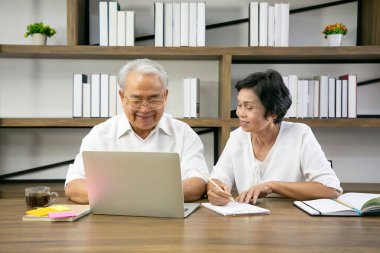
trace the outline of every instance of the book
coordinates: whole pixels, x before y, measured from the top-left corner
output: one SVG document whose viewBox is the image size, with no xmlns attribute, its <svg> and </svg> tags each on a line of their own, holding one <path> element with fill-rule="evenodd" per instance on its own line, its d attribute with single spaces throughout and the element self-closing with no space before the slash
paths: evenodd
<svg viewBox="0 0 380 253">
<path fill-rule="evenodd" d="M 213 205 L 210 203 L 203 203 L 201 204 L 202 206 L 222 215 L 227 216 L 251 215 L 258 214 L 270 214 L 270 210 L 259 207 L 249 204 L 234 202 L 229 202 L 229 203 L 223 206 L 217 206 Z"/>
<path fill-rule="evenodd" d="M 195 2 L 190 2 L 189 5 L 189 40 L 188 45 L 191 47 L 196 47 L 197 45 L 197 3 Z"/>
<path fill-rule="evenodd" d="M 108 2 L 102 1 L 103 2 L 99 2 L 99 45 L 102 46 L 108 46 L 108 31 L 109 33 L 108 24 Z"/>
<path fill-rule="evenodd" d="M 124 11 L 118 11 L 117 14 L 117 46 L 125 46 L 126 44 L 126 12 Z"/>
<path fill-rule="evenodd" d="M 92 117 L 91 116 L 91 87 L 89 82 L 85 83 L 83 83 L 83 114 L 82 116 L 86 118 Z"/>
<path fill-rule="evenodd" d="M 357 78 L 356 74 L 347 74 L 339 77 L 340 80 L 347 80 L 348 98 L 348 102 L 347 100 L 348 106 L 348 118 L 357 118 Z"/>
<path fill-rule="evenodd" d="M 82 104 L 83 96 L 83 83 L 87 83 L 87 75 L 77 73 L 79 74 L 73 74 L 73 105 L 72 110 L 73 108 L 72 115 L 74 117 L 83 117 L 83 108 Z"/>
<path fill-rule="evenodd" d="M 267 46 L 268 44 L 268 29 L 267 31 L 268 25 L 268 3 L 266 2 L 260 2 L 259 5 L 259 46 Z"/>
<path fill-rule="evenodd" d="M 190 117 L 193 118 L 199 118 L 200 114 L 200 83 L 199 78 L 190 78 Z"/>
<path fill-rule="evenodd" d="M 155 47 L 163 47 L 164 45 L 164 6 L 163 2 L 155 2 L 154 5 L 154 17 L 155 23 L 154 21 L 155 33 Z"/>
<path fill-rule="evenodd" d="M 164 46 L 167 47 L 172 47 L 173 45 L 173 3 L 164 3 Z"/>
<path fill-rule="evenodd" d="M 120 7 L 118 3 L 116 2 L 109 2 L 108 5 L 108 30 L 109 34 L 108 39 L 108 45 L 111 46 L 117 46 L 117 35 L 118 29 L 117 27 L 118 23 L 117 19 L 118 15 L 118 11 L 120 10 Z"/>
<path fill-rule="evenodd" d="M 293 204 L 310 215 L 315 216 L 360 216 L 365 215 L 376 214 L 380 215 L 380 194 L 366 193 L 356 193 L 352 192 L 343 194 L 336 199 L 320 199 L 305 201 L 294 201 Z"/>
<path fill-rule="evenodd" d="M 91 77 L 91 101 L 91 106 L 90 111 L 91 117 L 100 117 L 100 74 L 92 74 Z"/>
<path fill-rule="evenodd" d="M 259 15 L 258 2 L 250 2 L 249 7 L 249 46 L 258 46 L 259 36 Z"/>
<path fill-rule="evenodd" d="M 189 3 L 187 2 L 181 2 L 180 5 L 180 46 L 189 46 Z"/>
<path fill-rule="evenodd" d="M 197 43 L 196 41 L 197 46 L 205 46 L 205 30 L 206 26 L 205 19 L 205 13 L 206 11 L 205 2 L 197 2 L 197 26 L 196 30 L 197 34 Z"/>
<path fill-rule="evenodd" d="M 133 11 L 126 11 L 126 46 L 134 46 L 135 44 L 135 12 Z"/>
<path fill-rule="evenodd" d="M 109 116 L 109 74 L 101 74 L 100 77 L 100 117 L 103 117 L 108 118 Z"/>
<path fill-rule="evenodd" d="M 23 221 L 47 221 L 56 222 L 54 221 L 60 222 L 64 221 L 69 222 L 75 221 L 86 215 L 90 213 L 90 206 L 88 205 L 83 205 L 75 204 L 71 205 L 66 205 L 60 206 L 62 205 L 58 206 L 67 208 L 63 211 L 50 213 L 55 215 L 50 215 L 39 216 L 28 214 L 24 215 L 22 218 Z M 50 208 L 48 209 L 53 208 L 58 205 L 54 205 L 49 207 Z M 57 218 L 49 218 L 53 216 Z"/>
</svg>

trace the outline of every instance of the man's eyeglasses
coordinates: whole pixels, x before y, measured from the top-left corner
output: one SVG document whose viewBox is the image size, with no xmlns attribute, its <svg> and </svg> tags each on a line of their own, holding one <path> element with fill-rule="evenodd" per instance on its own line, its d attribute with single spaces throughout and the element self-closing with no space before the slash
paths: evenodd
<svg viewBox="0 0 380 253">
<path fill-rule="evenodd" d="M 143 105 L 148 108 L 152 110 L 156 110 L 161 108 L 165 100 L 163 96 L 162 96 L 159 98 L 152 98 L 145 100 L 146 99 L 128 98 L 125 94 L 124 97 L 126 104 L 130 106 L 131 108 L 135 110 L 139 110 Z"/>
</svg>

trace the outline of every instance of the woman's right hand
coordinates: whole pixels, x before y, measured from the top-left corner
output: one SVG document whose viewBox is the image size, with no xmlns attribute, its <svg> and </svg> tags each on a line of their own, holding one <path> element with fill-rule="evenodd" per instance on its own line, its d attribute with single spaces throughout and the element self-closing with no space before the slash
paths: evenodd
<svg viewBox="0 0 380 253">
<path fill-rule="evenodd" d="M 230 191 L 231 191 L 230 187 L 226 184 L 225 184 L 218 180 L 214 180 L 215 183 L 218 184 L 220 188 L 216 187 L 215 185 L 210 182 L 209 182 L 207 186 L 208 192 L 207 190 L 208 199 L 211 204 L 220 206 L 228 204 L 228 203 L 232 201 L 230 200 L 232 196 Z"/>
</svg>

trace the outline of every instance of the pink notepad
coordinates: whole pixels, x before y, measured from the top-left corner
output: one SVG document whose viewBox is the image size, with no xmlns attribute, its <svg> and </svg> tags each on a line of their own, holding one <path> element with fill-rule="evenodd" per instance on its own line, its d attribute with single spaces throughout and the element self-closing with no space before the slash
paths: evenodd
<svg viewBox="0 0 380 253">
<path fill-rule="evenodd" d="M 78 215 L 75 212 L 71 211 L 64 211 L 62 212 L 52 212 L 48 214 L 48 217 L 51 218 L 55 219 L 56 218 L 61 218 L 74 217 Z"/>
</svg>

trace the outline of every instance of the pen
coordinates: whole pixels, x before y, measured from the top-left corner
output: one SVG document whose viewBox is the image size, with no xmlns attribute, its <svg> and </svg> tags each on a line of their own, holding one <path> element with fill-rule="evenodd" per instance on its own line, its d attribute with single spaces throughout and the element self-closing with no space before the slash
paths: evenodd
<svg viewBox="0 0 380 253">
<path fill-rule="evenodd" d="M 225 191 L 206 174 L 199 169 L 197 167 L 196 170 L 210 182 L 216 187 L 220 190 L 223 191 Z M 228 198 L 231 202 L 235 202 L 235 201 L 232 196 L 229 196 Z"/>
</svg>

